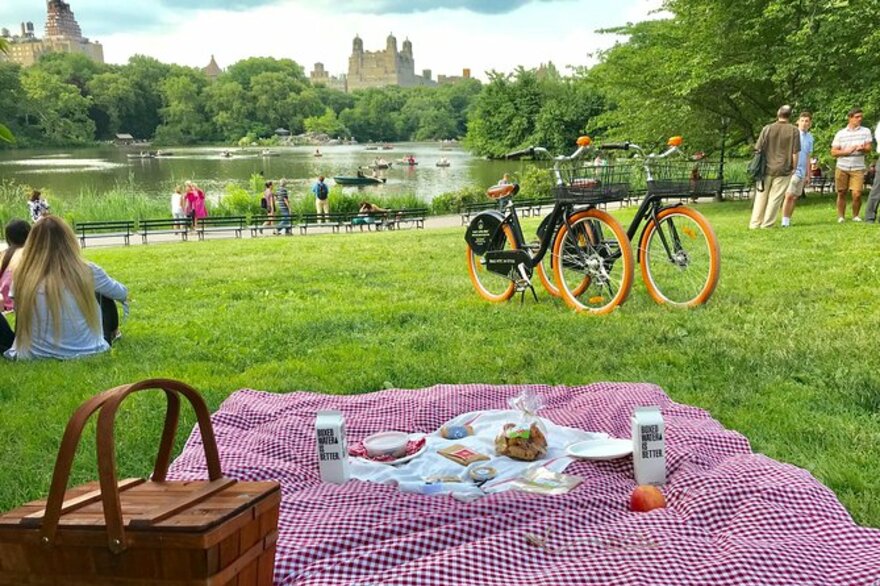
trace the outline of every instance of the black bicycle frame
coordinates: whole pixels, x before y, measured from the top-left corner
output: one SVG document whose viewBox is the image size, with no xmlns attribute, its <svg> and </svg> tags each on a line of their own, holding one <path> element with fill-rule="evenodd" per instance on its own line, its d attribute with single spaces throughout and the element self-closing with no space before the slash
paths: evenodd
<svg viewBox="0 0 880 586">
<path fill-rule="evenodd" d="M 542 237 L 540 241 L 540 246 L 538 252 L 531 256 L 531 269 L 540 263 L 552 244 L 552 239 L 555 232 L 554 228 L 563 218 L 567 225 L 568 223 L 566 211 L 571 207 L 566 204 L 561 204 L 557 202 L 552 210 L 548 224 L 548 229 Z M 517 247 L 523 249 L 527 247 L 517 211 L 515 202 L 511 201 L 503 219 L 500 228 L 505 224 L 511 225 L 516 241 Z"/>
<path fill-rule="evenodd" d="M 681 249 L 681 242 L 675 226 L 670 222 L 670 230 L 675 248 L 671 250 L 664 231 L 660 229 L 660 224 L 658 220 L 658 214 L 664 210 L 681 206 L 680 203 L 669 205 L 662 205 L 662 196 L 648 193 L 643 200 L 638 209 L 632 222 L 627 230 L 627 236 L 631 242 L 635 242 L 634 238 L 643 222 L 649 217 L 657 226 L 657 231 L 668 256 L 672 257 L 672 250 L 676 251 Z M 637 262 L 641 263 L 641 250 L 640 241 L 636 244 L 637 258 Z"/>
</svg>

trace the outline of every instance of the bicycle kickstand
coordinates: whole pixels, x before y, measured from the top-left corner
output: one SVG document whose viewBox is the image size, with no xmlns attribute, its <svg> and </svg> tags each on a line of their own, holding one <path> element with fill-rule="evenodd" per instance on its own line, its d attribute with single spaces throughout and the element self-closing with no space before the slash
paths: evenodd
<svg viewBox="0 0 880 586">
<path fill-rule="evenodd" d="M 521 298 L 521 305 L 523 305 L 525 296 L 526 290 L 530 290 L 532 292 L 534 299 L 536 303 L 539 301 L 534 287 L 531 283 L 528 283 L 526 287 L 525 287 L 520 290 Z"/>
</svg>

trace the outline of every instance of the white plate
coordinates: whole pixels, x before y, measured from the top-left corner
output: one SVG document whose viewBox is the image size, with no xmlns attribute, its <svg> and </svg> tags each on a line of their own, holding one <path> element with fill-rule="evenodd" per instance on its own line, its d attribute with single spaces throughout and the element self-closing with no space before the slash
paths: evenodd
<svg viewBox="0 0 880 586">
<path fill-rule="evenodd" d="M 424 453 L 427 447 L 426 442 L 417 452 L 394 460 L 386 461 L 378 461 L 367 458 L 359 457 L 358 460 L 365 462 L 392 466 L 396 466 L 408 462 Z"/>
<path fill-rule="evenodd" d="M 585 441 L 576 443 L 569 446 L 565 449 L 568 455 L 576 458 L 594 460 L 610 460 L 623 457 L 632 453 L 633 449 L 633 440 L 609 438 L 604 439 Z"/>
</svg>

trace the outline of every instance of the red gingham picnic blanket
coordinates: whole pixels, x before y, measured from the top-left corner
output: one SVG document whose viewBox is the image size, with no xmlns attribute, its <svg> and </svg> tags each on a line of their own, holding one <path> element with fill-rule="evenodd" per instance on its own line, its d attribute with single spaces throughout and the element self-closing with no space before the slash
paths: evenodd
<svg viewBox="0 0 880 586">
<path fill-rule="evenodd" d="M 504 409 L 523 386 L 441 385 L 419 390 L 390 390 L 355 396 L 331 396 L 305 392 L 278 394 L 247 390 L 233 393 L 213 416 L 225 475 L 244 480 L 280 480 L 283 494 L 275 570 L 276 584 L 342 585 L 596 585 L 619 584 L 658 585 L 880 585 L 880 531 L 856 526 L 833 493 L 805 471 L 751 452 L 747 438 L 725 429 L 702 410 L 673 402 L 655 385 L 601 383 L 580 387 L 528 385 L 542 395 L 546 406 L 539 415 L 562 425 L 629 438 L 633 408 L 642 405 L 660 405 L 666 422 L 668 508 L 647 513 L 629 512 L 629 497 L 635 485 L 631 458 L 600 462 L 578 460 L 565 470 L 585 480 L 575 491 L 559 497 L 508 491 L 465 503 L 446 497 L 401 493 L 396 487 L 355 481 L 339 486 L 319 482 L 314 425 L 318 409 L 339 409 L 345 414 L 349 442 L 386 429 L 430 433 L 459 413 L 485 409 Z M 207 477 L 198 434 L 194 432 L 171 470 L 176 480 Z M 556 554 L 527 543 L 525 533 L 543 534 L 550 527 L 549 549 L 571 545 Z"/>
</svg>

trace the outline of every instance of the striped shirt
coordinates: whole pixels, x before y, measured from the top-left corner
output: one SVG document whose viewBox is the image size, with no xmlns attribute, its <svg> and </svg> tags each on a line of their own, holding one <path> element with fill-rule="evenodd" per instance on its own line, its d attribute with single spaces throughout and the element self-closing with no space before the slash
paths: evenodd
<svg viewBox="0 0 880 586">
<path fill-rule="evenodd" d="M 852 130 L 847 126 L 835 134 L 831 147 L 845 150 L 857 145 L 859 146 L 872 141 L 870 129 L 860 126 Z M 836 167 L 841 170 L 847 171 L 858 170 L 862 170 L 866 168 L 865 157 L 863 152 L 859 151 L 850 155 L 838 157 Z"/>
</svg>

